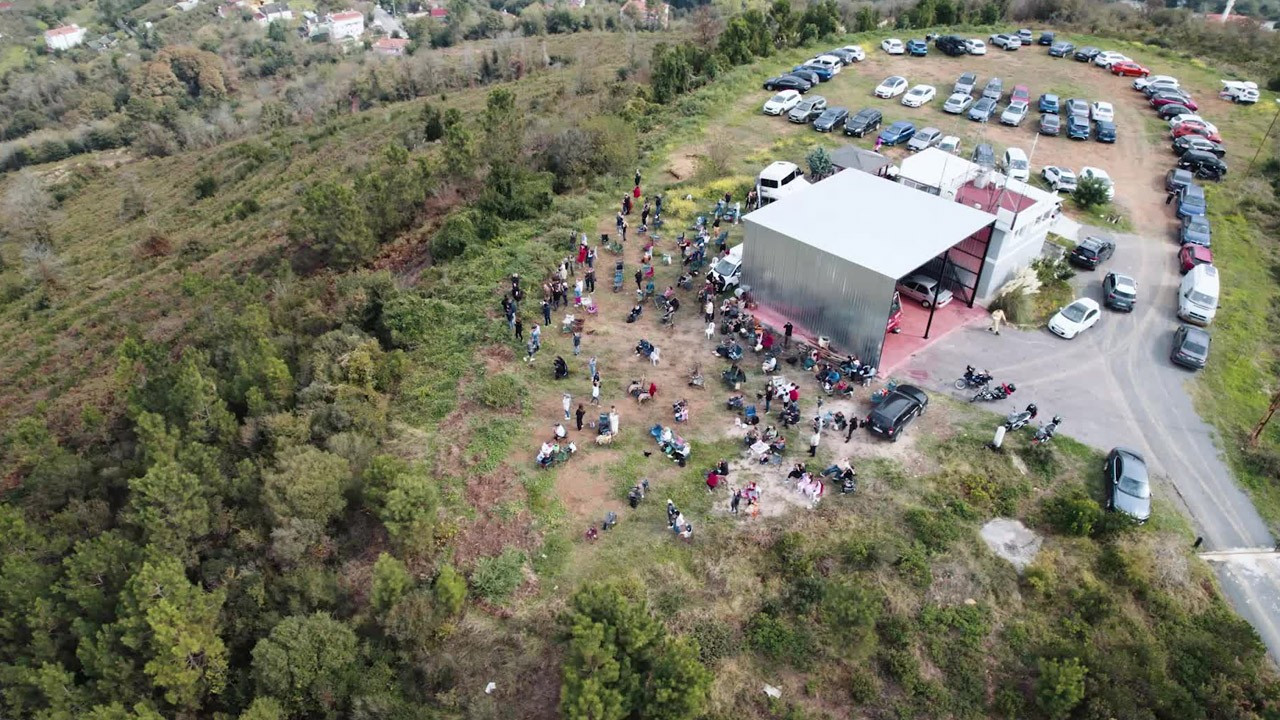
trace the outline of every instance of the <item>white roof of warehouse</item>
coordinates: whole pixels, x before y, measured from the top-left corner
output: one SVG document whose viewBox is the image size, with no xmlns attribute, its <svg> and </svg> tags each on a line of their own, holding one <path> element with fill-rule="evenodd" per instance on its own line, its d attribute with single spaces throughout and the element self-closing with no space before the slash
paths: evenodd
<svg viewBox="0 0 1280 720">
<path fill-rule="evenodd" d="M 898 177 L 912 180 L 928 186 L 942 189 L 945 196 L 954 198 L 956 188 L 977 178 L 983 171 L 982 166 L 939 149 L 932 147 L 910 155 L 900 163 Z M 1031 199 L 1037 204 L 1046 201 L 1060 202 L 1060 197 L 1024 182 L 1010 178 L 999 172 L 991 171 L 991 182 Z"/>
<path fill-rule="evenodd" d="M 892 278 L 901 278 L 972 234 L 996 221 L 994 215 L 883 178 L 854 170 L 846 170 L 744 216 L 744 221 L 769 229 L 834 256 Z"/>
</svg>

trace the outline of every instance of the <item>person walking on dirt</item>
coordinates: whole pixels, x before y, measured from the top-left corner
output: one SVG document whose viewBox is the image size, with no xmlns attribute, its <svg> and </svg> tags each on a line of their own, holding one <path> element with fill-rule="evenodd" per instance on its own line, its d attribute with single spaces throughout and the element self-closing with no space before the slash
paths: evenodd
<svg viewBox="0 0 1280 720">
<path fill-rule="evenodd" d="M 784 326 L 784 349 L 789 348 L 789 344 L 793 333 L 793 325 L 789 320 Z"/>
<path fill-rule="evenodd" d="M 639 269 L 637 269 L 634 274 L 634 278 L 636 285 L 637 291 L 640 291 L 642 288 L 643 272 Z"/>
<path fill-rule="evenodd" d="M 588 361 L 589 376 L 593 379 L 597 379 L 597 360 L 595 356 L 591 356 Z"/>
<path fill-rule="evenodd" d="M 519 341 L 523 341 L 524 337 L 522 320 L 517 317 L 514 320 L 513 326 L 515 339 Z"/>
<path fill-rule="evenodd" d="M 648 224 L 648 220 L 651 210 L 650 203 L 646 200 L 643 206 L 641 213 L 642 228 L 646 228 Z"/>
<path fill-rule="evenodd" d="M 584 406 L 580 403 L 577 408 L 575 415 L 576 423 L 576 427 L 579 432 L 581 432 L 583 428 L 583 421 L 586 412 Z"/>
<path fill-rule="evenodd" d="M 736 488 L 731 488 L 730 513 L 736 516 L 739 512 L 739 506 L 741 501 L 742 495 L 740 490 Z"/>
<path fill-rule="evenodd" d="M 531 331 L 530 340 L 534 345 L 536 349 L 540 349 L 541 329 L 539 325 L 535 323 Z"/>
<path fill-rule="evenodd" d="M 576 356 L 580 355 L 581 333 L 575 330 L 573 334 L 573 354 Z"/>
<path fill-rule="evenodd" d="M 600 406 L 600 379 L 597 377 L 593 377 L 590 403 L 594 406 Z"/>
<path fill-rule="evenodd" d="M 547 299 L 543 299 L 540 306 L 543 318 L 544 318 L 544 324 L 551 325 L 551 306 Z"/>
<path fill-rule="evenodd" d="M 809 442 L 809 453 L 810 457 L 816 457 L 816 453 L 820 442 L 820 430 L 815 430 L 811 436 Z"/>
<path fill-rule="evenodd" d="M 704 311 L 705 321 L 710 323 L 714 321 L 714 301 L 708 298 L 704 306 Z"/>
<path fill-rule="evenodd" d="M 568 421 L 570 419 L 570 415 L 572 399 L 572 394 L 565 392 L 562 397 L 562 403 L 564 414 L 564 420 Z"/>
<path fill-rule="evenodd" d="M 988 329 L 989 332 L 993 332 L 996 336 L 1000 335 L 1000 327 L 1006 318 L 1004 311 L 998 308 L 991 314 L 991 325 Z"/>
</svg>

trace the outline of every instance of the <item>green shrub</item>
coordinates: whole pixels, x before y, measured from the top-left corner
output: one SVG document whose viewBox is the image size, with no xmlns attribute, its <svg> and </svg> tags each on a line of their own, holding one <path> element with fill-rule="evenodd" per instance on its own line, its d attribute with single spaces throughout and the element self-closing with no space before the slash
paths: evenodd
<svg viewBox="0 0 1280 720">
<path fill-rule="evenodd" d="M 848 636 L 870 628 L 876 621 L 883 609 L 883 599 L 881 595 L 867 586 L 846 581 L 828 584 L 821 605 L 821 620 L 839 635 Z"/>
<path fill-rule="evenodd" d="M 850 700 L 857 705 L 865 705 L 877 698 L 880 694 L 879 681 L 875 674 L 864 667 L 856 666 L 851 671 L 848 685 Z"/>
<path fill-rule="evenodd" d="M 905 578 L 914 585 L 921 588 L 926 588 L 932 583 L 932 575 L 928 560 L 928 552 L 924 545 L 917 540 L 901 554 L 896 562 L 896 566 Z"/>
<path fill-rule="evenodd" d="M 994 313 L 997 309 L 1004 311 L 1007 320 L 1011 323 L 1018 324 L 1031 322 L 1034 318 L 1034 306 L 1031 296 L 1024 290 L 1009 291 L 1000 294 L 990 303 L 989 310 Z"/>
<path fill-rule="evenodd" d="M 1042 659 L 1038 660 L 1038 675 L 1035 687 L 1036 704 L 1050 720 L 1065 720 L 1085 697 L 1085 678 L 1088 671 L 1078 658 L 1054 659 Z"/>
<path fill-rule="evenodd" d="M 1087 209 L 1108 203 L 1108 189 L 1105 183 L 1099 179 L 1090 177 L 1079 179 L 1076 190 L 1072 194 L 1073 199 L 1080 208 Z"/>
<path fill-rule="evenodd" d="M 952 514 L 942 511 L 928 510 L 921 508 L 912 508 L 905 513 L 904 521 L 915 537 L 930 552 L 935 553 L 943 551 L 960 536 L 960 525 Z"/>
<path fill-rule="evenodd" d="M 1070 492 L 1056 495 L 1045 500 L 1042 504 L 1042 510 L 1045 522 L 1059 533 L 1081 537 L 1089 536 L 1102 516 L 1102 511 L 1097 502 L 1079 492 Z"/>
<path fill-rule="evenodd" d="M 512 373 L 500 372 L 483 378 L 473 387 L 472 394 L 473 399 L 488 408 L 496 410 L 511 410 L 518 411 L 522 410 L 528 394 L 528 387 L 520 377 Z"/>
<path fill-rule="evenodd" d="M 921 681 L 919 662 L 911 651 L 907 649 L 886 649 L 881 651 L 880 656 L 881 664 L 886 674 L 898 683 L 908 694 L 914 694 L 918 691 Z"/>
<path fill-rule="evenodd" d="M 898 615 L 886 615 L 877 620 L 876 625 L 877 634 L 884 645 L 890 648 L 906 648 L 911 641 L 913 624 L 908 619 Z"/>
<path fill-rule="evenodd" d="M 705 664 L 710 665 L 723 658 L 734 656 L 741 650 L 741 640 L 735 628 L 729 624 L 713 617 L 700 620 L 694 623 L 689 635 L 698 642 L 700 660 Z"/>
<path fill-rule="evenodd" d="M 497 603 L 504 603 L 522 582 L 525 554 L 515 549 L 508 549 L 500 555 L 482 558 L 477 562 L 470 579 L 472 588 L 478 596 L 490 602 Z"/>
<path fill-rule="evenodd" d="M 814 643 L 807 630 L 803 627 L 778 617 L 771 613 L 761 612 L 752 617 L 746 631 L 749 643 L 753 650 L 772 660 L 783 662 L 798 669 L 807 669 L 812 663 L 814 651 Z"/>
<path fill-rule="evenodd" d="M 839 557 L 848 568 L 856 570 L 866 570 L 878 565 L 882 560 L 879 553 L 879 548 L 873 543 L 865 538 L 855 537 L 844 540 L 839 547 Z"/>
</svg>

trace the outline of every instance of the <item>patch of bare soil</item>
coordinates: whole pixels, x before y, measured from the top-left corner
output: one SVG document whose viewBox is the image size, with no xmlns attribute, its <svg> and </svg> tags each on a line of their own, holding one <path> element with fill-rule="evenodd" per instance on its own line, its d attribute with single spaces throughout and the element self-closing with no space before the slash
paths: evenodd
<svg viewBox="0 0 1280 720">
<path fill-rule="evenodd" d="M 705 144 L 699 143 L 681 148 L 672 153 L 664 170 L 671 182 L 679 182 L 689 179 L 696 173 L 700 160 L 706 153 Z"/>
<path fill-rule="evenodd" d="M 456 540 L 455 560 L 462 568 L 470 567 L 477 558 L 499 554 L 508 547 L 530 550 L 536 546 L 538 538 L 532 527 L 532 517 L 526 508 L 504 513 L 504 503 L 524 499 L 525 493 L 517 479 L 514 469 L 504 463 L 490 473 L 469 475 L 465 487 L 465 495 L 468 505 L 476 510 L 477 517 L 462 528 Z"/>
<path fill-rule="evenodd" d="M 993 553 L 1006 560 L 1020 573 L 1033 562 L 1042 545 L 1042 538 L 1034 532 L 1024 526 L 1020 521 L 1007 518 L 996 518 L 983 525 L 980 534 Z"/>
</svg>

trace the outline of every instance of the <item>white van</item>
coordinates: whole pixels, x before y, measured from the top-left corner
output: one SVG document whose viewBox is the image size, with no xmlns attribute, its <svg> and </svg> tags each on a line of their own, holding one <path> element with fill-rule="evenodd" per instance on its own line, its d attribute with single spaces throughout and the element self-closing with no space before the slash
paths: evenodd
<svg viewBox="0 0 1280 720">
<path fill-rule="evenodd" d="M 808 181 L 803 177 L 803 171 L 794 163 L 783 161 L 777 161 L 769 165 L 759 174 L 757 182 L 757 192 L 762 206 L 782 198 L 809 185 Z"/>
<path fill-rule="evenodd" d="M 1015 147 L 1008 148 L 1003 156 L 1002 167 L 1006 175 L 1010 178 L 1026 182 L 1029 178 L 1029 161 L 1027 156 L 1024 151 Z"/>
<path fill-rule="evenodd" d="M 739 244 L 730 249 L 727 256 L 721 257 L 708 273 L 708 278 L 716 284 L 718 292 L 738 286 L 740 281 L 743 252 L 743 245 Z"/>
<path fill-rule="evenodd" d="M 822 68 L 828 71 L 833 75 L 838 74 L 842 68 L 842 64 L 839 58 L 829 55 L 820 55 L 806 62 L 805 65 Z"/>
<path fill-rule="evenodd" d="M 1216 267 L 1209 264 L 1195 266 L 1183 277 L 1178 293 L 1178 317 L 1191 323 L 1206 326 L 1212 322 L 1219 304 L 1220 278 Z"/>
</svg>

